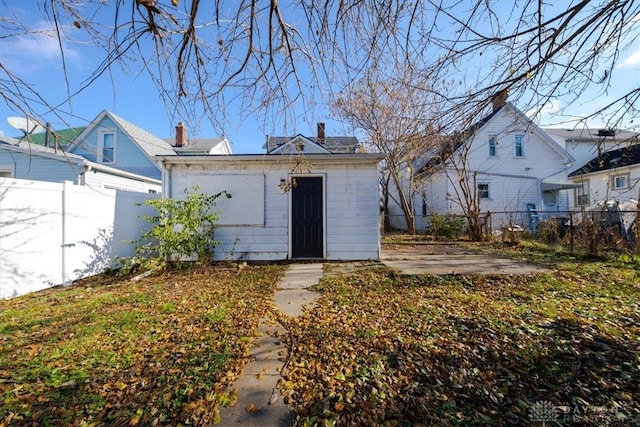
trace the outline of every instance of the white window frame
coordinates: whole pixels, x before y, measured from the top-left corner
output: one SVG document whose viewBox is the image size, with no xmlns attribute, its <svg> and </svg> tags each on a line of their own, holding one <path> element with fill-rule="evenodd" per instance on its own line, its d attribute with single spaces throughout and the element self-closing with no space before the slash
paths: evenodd
<svg viewBox="0 0 640 427">
<path fill-rule="evenodd" d="M 493 134 L 489 135 L 488 146 L 488 156 L 491 157 L 497 157 L 497 147 L 498 143 L 497 139 L 497 135 L 491 135 Z"/>
<path fill-rule="evenodd" d="M 611 188 L 614 190 L 620 190 L 627 189 L 629 188 L 629 184 L 630 174 L 628 173 L 624 173 L 622 174 L 616 174 L 611 176 Z M 618 185 L 618 180 L 620 179 L 624 179 L 624 185 Z"/>
<path fill-rule="evenodd" d="M 15 176 L 15 170 L 13 165 L 0 165 L 0 178 L 14 178 Z"/>
<path fill-rule="evenodd" d="M 514 136 L 514 157 L 517 158 L 524 158 L 525 156 L 524 145 L 524 134 L 522 133 L 516 133 Z M 518 144 L 518 139 L 520 142 L 519 146 Z M 517 153 L 520 152 L 519 154 Z"/>
<path fill-rule="evenodd" d="M 485 182 L 477 183 L 477 187 L 476 192 L 477 190 L 478 199 L 480 199 L 489 200 L 491 195 L 490 184 Z M 480 186 L 486 186 L 486 191 L 482 191 L 480 190 Z M 483 194 L 486 194 L 486 197 L 483 197 Z"/>
<path fill-rule="evenodd" d="M 590 206 L 590 185 L 589 181 L 583 181 L 578 184 L 581 184 L 581 187 L 575 189 L 575 207 Z"/>
<path fill-rule="evenodd" d="M 108 164 L 112 164 L 116 162 L 116 149 L 117 145 L 116 141 L 117 137 L 117 133 L 115 129 L 108 129 L 99 131 L 98 136 L 98 142 L 97 159 L 96 159 L 98 163 Z M 109 160 L 105 160 L 104 155 L 104 143 L 105 135 L 113 135 L 113 159 Z"/>
</svg>

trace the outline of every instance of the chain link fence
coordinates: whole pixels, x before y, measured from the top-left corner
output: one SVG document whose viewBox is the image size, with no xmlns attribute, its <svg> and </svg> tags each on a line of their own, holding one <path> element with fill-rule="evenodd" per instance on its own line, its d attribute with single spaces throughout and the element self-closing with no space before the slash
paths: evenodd
<svg viewBox="0 0 640 427">
<path fill-rule="evenodd" d="M 571 251 L 579 249 L 587 250 L 591 253 L 596 253 L 600 250 L 611 249 L 634 253 L 640 252 L 640 221 L 637 210 L 622 210 L 613 204 L 590 210 L 548 211 L 538 211 L 534 209 L 523 211 L 484 212 L 480 214 L 479 221 L 483 236 L 488 240 L 516 241 L 525 238 L 529 238 L 565 246 Z M 435 240 L 448 240 L 463 239 L 467 237 L 467 221 L 465 215 L 453 214 L 434 214 L 415 217 L 416 233 L 429 235 Z M 384 218 L 384 224 L 407 224 L 403 216 Z M 407 231 L 403 226 L 394 228 L 386 226 L 384 232 Z"/>
</svg>

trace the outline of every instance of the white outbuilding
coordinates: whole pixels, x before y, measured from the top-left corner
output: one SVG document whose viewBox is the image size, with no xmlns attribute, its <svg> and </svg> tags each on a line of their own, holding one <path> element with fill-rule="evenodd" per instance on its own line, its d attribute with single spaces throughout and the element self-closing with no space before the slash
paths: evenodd
<svg viewBox="0 0 640 427">
<path fill-rule="evenodd" d="M 159 156 L 158 161 L 163 169 L 163 196 L 177 198 L 185 197 L 185 191 L 198 186 L 200 192 L 215 194 L 226 190 L 232 198 L 221 197 L 216 200 L 215 210 L 220 215 L 215 231 L 215 239 L 221 243 L 214 248 L 213 260 L 272 261 L 298 259 L 337 260 L 355 260 L 380 259 L 380 207 L 378 165 L 384 156 L 377 154 L 354 153 L 344 154 L 332 153 L 304 137 L 291 142 L 296 150 L 279 150 L 275 153 L 251 155 L 197 156 Z"/>
</svg>

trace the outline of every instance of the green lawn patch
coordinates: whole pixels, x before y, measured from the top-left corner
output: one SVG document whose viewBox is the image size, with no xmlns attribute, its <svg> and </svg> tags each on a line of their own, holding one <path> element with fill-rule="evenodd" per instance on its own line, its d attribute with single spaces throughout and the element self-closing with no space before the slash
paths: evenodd
<svg viewBox="0 0 640 427">
<path fill-rule="evenodd" d="M 269 314 L 272 308 L 270 301 L 283 268 L 279 266 L 247 266 L 240 275 L 235 268 L 227 268 L 221 265 L 169 272 L 134 283 L 124 280 L 114 282 L 112 277 L 99 277 L 85 283 L 0 302 L 0 425 L 169 425 L 188 424 L 203 425 L 215 421 L 220 403 L 228 400 L 225 391 L 247 361 L 246 357 L 255 337 L 260 318 Z"/>
</svg>

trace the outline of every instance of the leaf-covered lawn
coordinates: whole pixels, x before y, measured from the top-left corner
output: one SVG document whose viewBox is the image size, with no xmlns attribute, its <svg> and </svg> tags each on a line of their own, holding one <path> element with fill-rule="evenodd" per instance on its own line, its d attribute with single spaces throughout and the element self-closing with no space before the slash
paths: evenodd
<svg viewBox="0 0 640 427">
<path fill-rule="evenodd" d="M 225 393 L 226 387 L 234 380 L 246 361 L 246 355 L 254 340 L 259 320 L 271 311 L 271 298 L 283 269 L 279 266 L 246 266 L 239 275 L 235 268 L 210 266 L 188 271 L 176 271 L 136 282 L 122 281 L 106 285 L 100 281 L 52 290 L 8 301 L 0 301 L 0 425 L 146 425 L 209 424 L 217 420 L 219 405 L 234 398 Z"/>
<path fill-rule="evenodd" d="M 549 421 L 548 425 L 640 425 L 640 285 L 633 265 L 614 265 L 601 262 L 587 264 L 569 261 L 550 273 L 528 276 L 398 276 L 382 267 L 343 274 L 327 274 L 317 289 L 322 293 L 317 309 L 289 322 L 294 353 L 279 385 L 299 415 L 299 425 L 531 425 L 532 421 Z M 534 408 L 542 408 L 545 400 L 552 411 L 545 415 Z"/>
<path fill-rule="evenodd" d="M 549 425 L 640 425 L 640 278 L 638 260 L 591 261 L 524 247 L 510 249 L 514 257 L 525 255 L 553 267 L 553 272 L 530 276 L 400 276 L 374 262 L 354 268 L 348 264 L 326 264 L 326 276 L 317 287 L 321 295 L 316 309 L 296 318 L 280 317 L 290 332 L 285 338 L 293 350 L 279 386 L 297 413 L 298 425 L 532 425 L 541 425 L 543 420 Z M 0 425 L 209 425 L 218 421 L 220 405 L 232 403 L 235 397 L 227 391 L 245 363 L 261 317 L 272 316 L 271 299 L 283 266 L 247 266 L 241 271 L 221 265 L 174 272 L 133 282 L 103 277 L 87 283 L 0 302 Z"/>
</svg>

